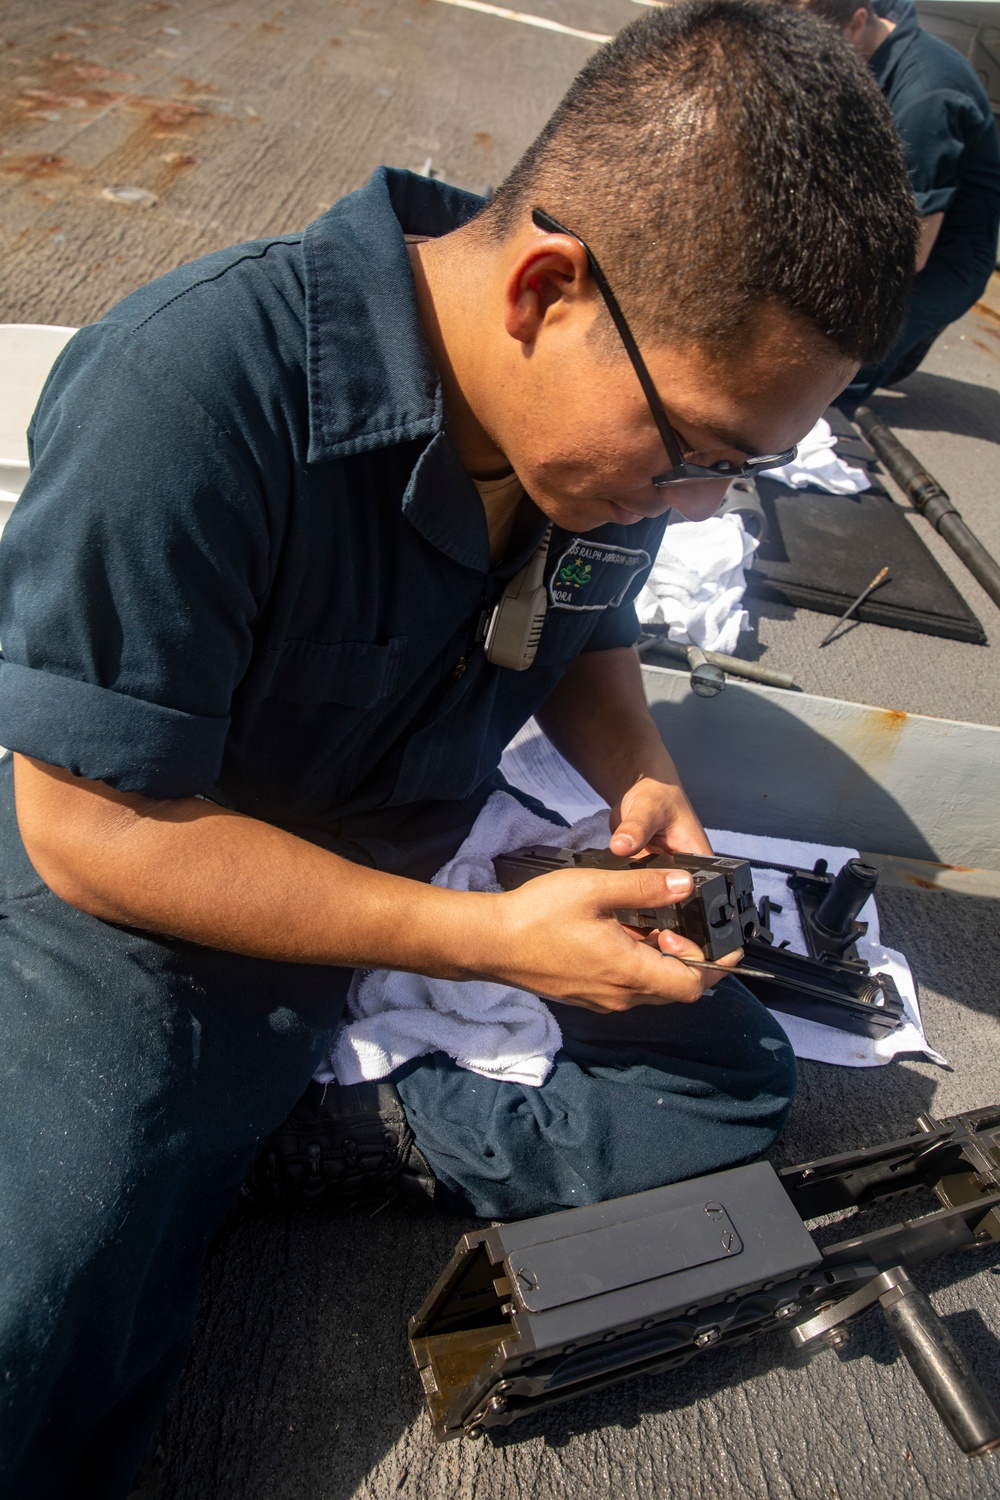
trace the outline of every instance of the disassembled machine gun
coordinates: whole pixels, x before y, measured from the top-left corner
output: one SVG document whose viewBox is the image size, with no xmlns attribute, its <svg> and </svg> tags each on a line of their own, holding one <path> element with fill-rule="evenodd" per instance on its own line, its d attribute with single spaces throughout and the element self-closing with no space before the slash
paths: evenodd
<svg viewBox="0 0 1000 1500">
<path fill-rule="evenodd" d="M 907 1361 L 960 1448 L 972 1458 L 1000 1448 L 1000 1416 L 907 1268 L 945 1253 L 1000 1241 L 1000 1105 L 938 1120 L 922 1115 L 911 1137 L 777 1171 L 764 1161 L 623 1198 L 469 1233 L 460 1240 L 451 1261 L 409 1325 L 410 1344 L 438 1441 L 483 1431 L 629 1377 L 676 1368 L 699 1353 L 783 1329 L 799 1347 L 821 1340 L 838 1348 L 848 1340 L 852 1323 L 879 1303 Z M 928 1190 L 944 1205 L 939 1210 L 820 1248 L 803 1221 Z"/>
</svg>

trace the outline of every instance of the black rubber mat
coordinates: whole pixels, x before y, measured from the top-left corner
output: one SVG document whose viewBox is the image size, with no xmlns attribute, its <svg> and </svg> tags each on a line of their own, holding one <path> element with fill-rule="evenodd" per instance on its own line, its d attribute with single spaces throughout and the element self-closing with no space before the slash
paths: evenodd
<svg viewBox="0 0 1000 1500">
<path fill-rule="evenodd" d="M 885 565 L 890 577 L 857 611 L 858 620 L 986 645 L 984 628 L 923 542 L 901 507 L 893 502 L 880 481 L 877 461 L 867 444 L 838 412 L 826 413 L 838 438 L 837 453 L 850 463 L 867 468 L 873 488 L 858 495 L 839 496 L 816 490 L 793 490 L 762 475 L 757 482 L 769 529 L 746 576 L 749 594 L 839 616 Z"/>
</svg>

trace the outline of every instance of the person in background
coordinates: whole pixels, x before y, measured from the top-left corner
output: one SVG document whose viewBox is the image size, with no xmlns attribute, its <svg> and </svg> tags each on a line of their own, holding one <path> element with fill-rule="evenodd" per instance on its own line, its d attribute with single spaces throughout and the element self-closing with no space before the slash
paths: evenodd
<svg viewBox="0 0 1000 1500">
<path fill-rule="evenodd" d="M 1000 143 L 989 100 L 974 69 L 952 46 L 920 29 L 913 0 L 792 0 L 796 8 L 805 9 L 836 27 L 850 47 L 867 63 L 886 98 L 898 130 L 920 220 L 915 279 L 907 319 L 894 347 L 883 361 L 864 365 L 836 403 L 849 415 L 879 387 L 897 384 L 916 370 L 941 332 L 965 313 L 981 297 L 995 265 L 1000 214 Z"/>
</svg>

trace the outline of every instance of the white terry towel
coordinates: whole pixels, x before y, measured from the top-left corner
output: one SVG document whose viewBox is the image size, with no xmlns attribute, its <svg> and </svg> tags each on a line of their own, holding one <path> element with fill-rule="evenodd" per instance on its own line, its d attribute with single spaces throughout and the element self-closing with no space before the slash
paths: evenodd
<svg viewBox="0 0 1000 1500">
<path fill-rule="evenodd" d="M 745 529 L 738 514 L 732 512 L 700 522 L 672 521 L 667 528 L 647 581 L 635 602 L 640 623 L 670 625 L 669 639 L 730 655 L 735 650 L 739 633 L 748 628 L 748 616 L 741 606 L 746 584 L 744 568 L 750 564 L 758 543 Z"/>
<path fill-rule="evenodd" d="M 539 1087 L 546 1079 L 562 1040 L 560 1028 L 547 1006 L 535 995 L 495 982 L 442 980 L 404 972 L 382 970 L 357 973 L 347 999 L 347 1020 L 335 1037 L 331 1052 L 314 1075 L 319 1082 L 349 1084 L 380 1079 L 413 1058 L 438 1050 L 447 1052 L 460 1066 L 487 1077 Z M 456 856 L 434 877 L 433 884 L 459 891 L 500 891 L 492 865 L 494 855 L 533 843 L 576 848 L 607 847 L 610 835 L 607 810 L 592 814 L 566 829 L 540 818 L 507 793 L 493 792 Z"/>
<path fill-rule="evenodd" d="M 828 423 L 822 417 L 798 445 L 797 456 L 793 463 L 765 471 L 767 478 L 777 480 L 792 488 L 819 488 L 834 494 L 847 494 L 858 493 L 870 488 L 870 480 L 863 469 L 850 465 L 836 455 L 834 448 L 836 440 Z"/>
</svg>

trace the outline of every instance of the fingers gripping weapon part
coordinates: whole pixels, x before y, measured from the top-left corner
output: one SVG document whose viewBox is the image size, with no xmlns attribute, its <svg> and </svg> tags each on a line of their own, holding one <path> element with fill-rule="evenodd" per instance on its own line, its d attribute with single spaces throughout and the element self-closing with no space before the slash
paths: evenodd
<svg viewBox="0 0 1000 1500">
<path fill-rule="evenodd" d="M 676 931 L 702 948 L 706 959 L 715 960 L 738 949 L 758 934 L 759 920 L 753 896 L 752 876 L 748 862 L 735 858 L 677 854 L 652 854 L 635 860 L 613 854 L 607 849 L 572 850 L 535 844 L 497 857 L 493 861 L 498 881 L 505 890 L 513 890 L 535 876 L 563 869 L 592 869 L 614 871 L 654 869 L 683 869 L 691 872 L 694 888 L 691 896 L 678 903 L 651 909 L 620 909 L 616 914 L 621 922 L 640 929 Z"/>
<path fill-rule="evenodd" d="M 661 908 L 617 910 L 619 921 L 642 930 L 674 930 L 701 947 L 709 963 L 742 947 L 748 960 L 735 971 L 755 996 L 771 1009 L 800 1016 L 853 1033 L 879 1038 L 896 1029 L 905 1017 L 903 1001 L 890 975 L 875 972 L 857 954 L 856 939 L 868 929 L 855 919 L 877 882 L 877 871 L 855 858 L 834 877 L 820 860 L 812 871 L 787 868 L 788 881 L 799 911 L 809 956 L 774 945 L 768 926 L 771 907 L 766 897 L 756 906 L 750 862 L 733 855 L 652 854 L 636 860 L 614 855 L 608 850 L 572 850 L 536 845 L 497 856 L 493 864 L 501 887 L 511 891 L 533 877 L 561 869 L 621 870 L 678 867 L 691 871 L 695 889 L 687 900 Z"/>
</svg>

